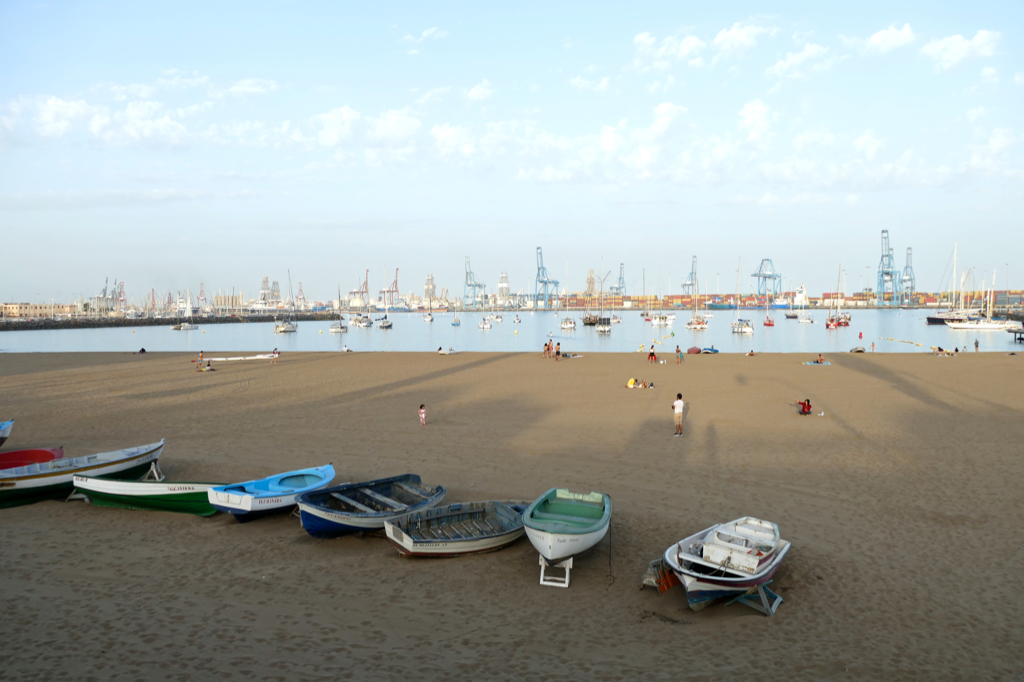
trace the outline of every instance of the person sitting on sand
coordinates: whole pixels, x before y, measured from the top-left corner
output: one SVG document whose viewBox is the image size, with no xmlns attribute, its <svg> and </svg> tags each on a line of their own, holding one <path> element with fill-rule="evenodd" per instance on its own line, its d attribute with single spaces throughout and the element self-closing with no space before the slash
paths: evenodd
<svg viewBox="0 0 1024 682">
<path fill-rule="evenodd" d="M 812 414 L 812 407 L 809 398 L 805 398 L 805 400 L 797 403 L 801 409 L 799 414 L 803 416 Z"/>
<path fill-rule="evenodd" d="M 820 353 L 815 361 L 815 364 L 824 364 L 824 360 L 821 354 Z"/>
<path fill-rule="evenodd" d="M 145 348 L 144 347 L 140 349 L 139 354 L 144 354 L 147 352 Z"/>
<path fill-rule="evenodd" d="M 212 361 L 208 360 L 206 368 L 206 371 L 216 371 L 216 369 L 212 367 L 211 362 Z"/>
<path fill-rule="evenodd" d="M 748 353 L 745 355 L 750 356 L 752 357 L 755 356 L 755 353 L 753 349 Z"/>
</svg>

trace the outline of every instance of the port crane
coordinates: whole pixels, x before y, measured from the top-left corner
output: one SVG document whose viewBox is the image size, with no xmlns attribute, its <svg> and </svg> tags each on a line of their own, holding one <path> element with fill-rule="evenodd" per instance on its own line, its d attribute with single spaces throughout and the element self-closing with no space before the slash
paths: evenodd
<svg viewBox="0 0 1024 682">
<path fill-rule="evenodd" d="M 537 273 L 535 283 L 535 287 L 534 304 L 535 308 L 546 308 L 550 307 L 550 299 L 552 291 L 557 301 L 558 295 L 558 281 L 550 276 L 544 264 L 543 258 L 542 247 L 537 246 Z"/>
</svg>

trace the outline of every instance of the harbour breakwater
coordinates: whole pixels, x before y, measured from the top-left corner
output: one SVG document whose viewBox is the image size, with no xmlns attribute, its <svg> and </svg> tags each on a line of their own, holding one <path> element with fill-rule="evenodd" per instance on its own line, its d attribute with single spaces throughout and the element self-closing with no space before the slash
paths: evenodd
<svg viewBox="0 0 1024 682">
<path fill-rule="evenodd" d="M 168 327 L 181 323 L 186 318 L 81 318 L 59 319 L 22 319 L 10 318 L 0 320 L 0 332 L 9 331 L 54 330 L 105 328 Z M 280 319 L 280 315 L 249 315 L 244 317 L 230 316 L 205 316 L 192 318 L 192 322 L 199 326 L 217 324 L 267 323 Z M 337 313 L 318 312 L 320 313 L 294 313 L 289 316 L 293 321 L 337 321 Z"/>
</svg>

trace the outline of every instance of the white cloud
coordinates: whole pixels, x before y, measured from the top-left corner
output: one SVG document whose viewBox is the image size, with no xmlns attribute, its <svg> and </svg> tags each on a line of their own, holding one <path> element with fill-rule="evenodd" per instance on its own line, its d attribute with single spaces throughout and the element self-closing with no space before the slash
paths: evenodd
<svg viewBox="0 0 1024 682">
<path fill-rule="evenodd" d="M 278 84 L 274 81 L 268 79 L 248 78 L 239 81 L 226 90 L 227 94 L 238 97 L 265 94 L 276 89 Z"/>
<path fill-rule="evenodd" d="M 390 143 L 396 143 L 404 141 L 416 134 L 421 126 L 420 120 L 410 115 L 407 107 L 399 110 L 389 110 L 377 118 L 369 119 L 369 130 L 367 134 L 369 139 L 382 141 Z"/>
<path fill-rule="evenodd" d="M 442 86 L 444 87 L 439 87 L 428 90 L 415 101 L 419 104 L 424 104 L 438 100 L 445 94 L 446 94 L 451 90 L 450 86 Z"/>
<path fill-rule="evenodd" d="M 740 57 L 757 45 L 758 36 L 765 35 L 774 36 L 777 30 L 776 28 L 751 25 L 743 26 L 737 22 L 731 28 L 722 30 L 718 33 L 713 41 L 713 45 L 717 51 L 716 62 L 719 58 Z"/>
<path fill-rule="evenodd" d="M 670 68 L 675 62 L 686 61 L 693 66 L 700 66 L 699 53 L 705 48 L 707 44 L 695 36 L 667 36 L 660 41 L 648 32 L 643 32 L 634 37 L 634 45 L 636 53 L 631 67 L 641 73 L 647 72 L 652 69 L 663 70 Z M 697 60 L 697 64 L 691 63 Z"/>
<path fill-rule="evenodd" d="M 871 130 L 867 130 L 863 135 L 854 141 L 854 145 L 857 150 L 865 154 L 866 158 L 869 160 L 873 159 L 877 151 L 884 146 L 883 142 L 875 138 Z"/>
<path fill-rule="evenodd" d="M 809 130 L 797 135 L 793 141 L 794 148 L 800 151 L 813 146 L 824 146 L 831 145 L 835 139 L 834 135 L 823 129 L 818 129 L 814 130 Z"/>
<path fill-rule="evenodd" d="M 418 44 L 423 42 L 428 39 L 442 39 L 448 36 L 448 31 L 435 27 L 425 29 L 419 36 L 413 36 L 408 34 L 403 37 L 403 42 L 414 44 Z"/>
<path fill-rule="evenodd" d="M 180 118 L 196 115 L 210 110 L 214 105 L 212 101 L 204 101 L 203 103 L 184 107 L 180 107 L 176 109 L 176 115 Z"/>
<path fill-rule="evenodd" d="M 407 52 L 411 55 L 418 55 L 420 51 L 417 46 L 427 40 L 434 39 L 434 40 L 446 38 L 449 31 L 434 27 L 423 30 L 419 36 L 415 36 L 407 34 L 401 40 L 403 42 L 412 46 Z"/>
<path fill-rule="evenodd" d="M 779 78 L 800 78 L 805 76 L 804 70 L 805 63 L 822 58 L 829 51 L 825 47 L 815 44 L 807 44 L 799 53 L 788 53 L 786 57 L 767 69 L 765 74 Z"/>
<path fill-rule="evenodd" d="M 909 24 L 905 23 L 902 29 L 896 29 L 894 24 L 888 28 L 879 31 L 868 38 L 863 48 L 864 54 L 883 54 L 897 48 L 905 46 L 911 43 L 915 40 L 915 36 Z"/>
<path fill-rule="evenodd" d="M 351 137 L 353 123 L 363 117 L 358 112 L 346 105 L 323 114 L 312 117 L 312 121 L 320 123 L 321 128 L 317 136 L 321 145 L 331 147 L 336 146 L 341 140 Z"/>
<path fill-rule="evenodd" d="M 574 88 L 581 91 L 603 92 L 607 91 L 610 82 L 608 77 L 604 77 L 598 81 L 593 81 L 579 77 L 575 77 L 568 82 Z"/>
<path fill-rule="evenodd" d="M 172 189 L 155 189 L 153 190 L 109 190 L 90 192 L 63 191 L 57 192 L 37 192 L 7 195 L 0 195 L 0 209 L 27 210 L 77 210 L 102 206 L 120 206 L 124 205 L 164 203 L 201 199 L 214 196 L 207 192 Z M 244 193 L 233 193 L 229 196 L 238 197 Z"/>
<path fill-rule="evenodd" d="M 481 82 L 474 86 L 466 93 L 466 97 L 470 100 L 475 101 L 482 101 L 491 97 L 495 91 L 488 79 L 484 78 Z"/>
<path fill-rule="evenodd" d="M 748 140 L 754 141 L 765 138 L 768 133 L 770 125 L 768 108 L 760 99 L 756 99 L 745 104 L 739 112 L 740 120 L 739 126 L 748 131 Z"/>
<path fill-rule="evenodd" d="M 664 81 L 658 80 L 648 85 L 648 91 L 654 94 L 665 93 L 675 84 L 675 79 L 672 75 L 668 75 Z"/>
<path fill-rule="evenodd" d="M 431 132 L 433 136 L 439 153 L 442 157 L 455 154 L 459 154 L 467 158 L 475 154 L 475 146 L 472 134 L 463 126 L 454 126 L 446 124 L 432 126 Z"/>
<path fill-rule="evenodd" d="M 959 34 L 932 41 L 922 47 L 921 52 L 935 61 L 937 69 L 948 70 L 965 59 L 979 57 L 992 57 L 995 53 L 995 49 L 1000 39 L 1000 33 L 995 31 L 979 30 L 972 39 L 968 40 Z"/>
<path fill-rule="evenodd" d="M 854 193 L 849 193 L 845 199 L 847 203 L 852 206 L 858 204 L 860 200 L 859 194 Z"/>
<path fill-rule="evenodd" d="M 973 108 L 967 111 L 966 116 L 967 120 L 971 122 L 975 122 L 982 117 L 986 115 L 986 109 L 983 107 L 976 107 L 978 108 Z"/>
<path fill-rule="evenodd" d="M 1015 84 L 1019 85 L 1024 84 L 1024 72 L 1019 72 L 1015 74 L 1014 80 Z"/>
<path fill-rule="evenodd" d="M 984 67 L 980 74 L 982 83 L 989 84 L 999 84 L 999 79 L 997 69 L 993 67 Z"/>
<path fill-rule="evenodd" d="M 37 109 L 36 124 L 36 132 L 45 137 L 61 137 L 66 133 L 75 119 L 103 114 L 102 108 L 92 106 L 83 100 L 64 100 L 51 95 L 40 102 Z"/>
</svg>

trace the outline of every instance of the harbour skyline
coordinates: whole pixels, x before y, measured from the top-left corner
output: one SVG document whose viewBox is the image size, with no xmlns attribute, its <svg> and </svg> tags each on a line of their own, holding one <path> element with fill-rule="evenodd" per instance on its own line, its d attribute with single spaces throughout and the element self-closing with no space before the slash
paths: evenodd
<svg viewBox="0 0 1024 682">
<path fill-rule="evenodd" d="M 129 292 L 252 289 L 265 274 L 283 282 L 288 269 L 310 297 L 324 301 L 353 288 L 369 268 L 371 291 L 388 286 L 399 268 L 403 292 L 420 291 L 428 273 L 453 293 L 462 287 L 465 256 L 491 292 L 506 271 L 514 291 L 533 291 L 535 246 L 543 245 L 552 275 L 571 291 L 584 290 L 587 269 L 625 267 L 630 290 L 664 277 L 666 294 L 677 293 L 694 255 L 709 292 L 734 293 L 738 259 L 742 294 L 762 258 L 772 258 L 790 291 L 803 282 L 811 292 L 833 291 L 840 264 L 847 271 L 846 292 L 872 287 L 879 260 L 879 231 L 889 229 L 897 266 L 912 246 L 919 290 L 941 290 L 954 243 L 960 243 L 960 263 L 1000 289 L 1020 289 L 1024 266 L 1012 259 L 1024 246 L 1020 233 L 1024 81 L 1020 10 L 1007 2 L 948 9 L 870 4 L 853 11 L 784 5 L 768 16 L 751 6 L 696 8 L 649 4 L 612 21 L 596 6 L 493 8 L 472 15 L 451 7 L 345 8 L 318 3 L 258 8 L 231 4 L 182 12 L 115 4 L 97 7 L 8 3 L 0 11 L 0 54 L 10 73 L 0 85 L 0 214 L 8 255 L 4 264 L 0 300 L 40 302 L 94 296 L 107 278 L 125 281 Z"/>
</svg>

